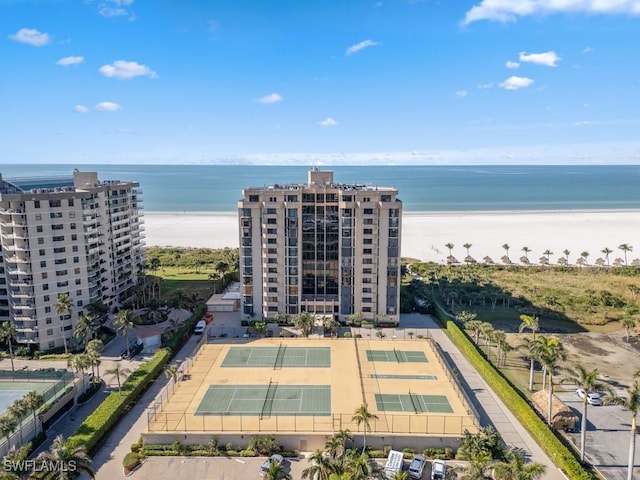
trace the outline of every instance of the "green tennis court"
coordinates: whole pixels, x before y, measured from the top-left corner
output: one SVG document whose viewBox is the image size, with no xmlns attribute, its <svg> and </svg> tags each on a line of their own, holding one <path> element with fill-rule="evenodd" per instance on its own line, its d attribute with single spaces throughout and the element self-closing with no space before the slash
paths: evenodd
<svg viewBox="0 0 640 480">
<path fill-rule="evenodd" d="M 390 379 L 413 380 L 436 380 L 439 378 L 435 375 L 428 375 L 406 374 L 407 375 L 399 374 L 370 374 L 370 378 L 379 379 Z"/>
<path fill-rule="evenodd" d="M 420 395 L 411 393 L 409 394 L 374 394 L 378 411 L 389 411 L 419 413 L 453 413 L 454 410 L 445 395 Z"/>
<path fill-rule="evenodd" d="M 17 400 L 22 398 L 30 391 L 34 390 L 41 394 L 48 389 L 53 387 L 56 383 L 55 381 L 49 382 L 22 382 L 18 381 L 14 382 L 4 382 L 0 382 L 0 414 L 2 413 Z"/>
<path fill-rule="evenodd" d="M 270 368 L 279 369 L 284 367 L 327 368 L 331 366 L 330 356 L 331 351 L 330 347 L 290 347 L 281 344 L 279 347 L 230 347 L 220 367 L 235 368 Z"/>
<path fill-rule="evenodd" d="M 280 386 L 274 383 L 267 385 L 211 385 L 197 409 L 194 415 L 248 415 L 261 417 L 270 415 L 327 416 L 331 415 L 331 387 L 327 385 L 308 385 L 302 386 L 284 385 Z"/>
<path fill-rule="evenodd" d="M 393 349 L 394 350 L 366 350 L 366 356 L 368 361 L 375 362 L 386 362 L 409 363 L 424 363 L 428 362 L 425 353 L 421 351 L 405 351 Z"/>
</svg>

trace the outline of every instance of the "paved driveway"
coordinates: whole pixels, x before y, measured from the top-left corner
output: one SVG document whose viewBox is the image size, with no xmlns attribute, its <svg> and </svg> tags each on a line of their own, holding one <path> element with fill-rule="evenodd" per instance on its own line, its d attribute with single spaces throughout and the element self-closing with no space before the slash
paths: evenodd
<svg viewBox="0 0 640 480">
<path fill-rule="evenodd" d="M 603 475 L 608 480 L 626 480 L 627 476 L 628 454 L 631 416 L 630 412 L 624 410 L 619 406 L 612 405 L 594 406 L 589 405 L 587 412 L 586 457 Z M 557 393 L 558 397 L 570 407 L 575 410 L 581 421 L 582 409 L 582 400 L 572 391 Z M 576 432 L 572 434 L 566 434 L 579 450 L 580 446 L 580 422 L 578 422 Z M 640 449 L 636 448 L 635 463 L 636 467 L 640 466 Z"/>
</svg>

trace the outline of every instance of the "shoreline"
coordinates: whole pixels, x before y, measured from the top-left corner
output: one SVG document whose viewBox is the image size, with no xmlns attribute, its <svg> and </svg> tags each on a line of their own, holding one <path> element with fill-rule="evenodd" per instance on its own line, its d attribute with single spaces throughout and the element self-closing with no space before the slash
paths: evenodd
<svg viewBox="0 0 640 480">
<path fill-rule="evenodd" d="M 564 257 L 563 250 L 570 250 L 569 264 L 574 264 L 583 252 L 589 252 L 587 263 L 592 264 L 600 257 L 604 258 L 603 249 L 608 248 L 612 250 L 608 258 L 612 264 L 615 258 L 624 258 L 624 254 L 617 247 L 624 243 L 633 246 L 637 233 L 640 229 L 640 209 L 600 209 L 596 210 L 543 210 L 403 212 L 402 231 L 402 256 L 440 263 L 444 263 L 448 254 L 447 243 L 453 243 L 452 255 L 462 262 L 466 256 L 465 242 L 471 244 L 468 253 L 479 262 L 487 255 L 496 263 L 501 263 L 501 258 L 506 252 L 502 246 L 509 244 L 509 258 L 516 264 L 524 254 L 522 248 L 527 247 L 531 250 L 527 256 L 532 264 L 537 264 L 544 251 L 551 250 L 550 263 L 555 264 L 560 257 Z M 239 236 L 236 212 L 144 212 L 147 246 L 167 246 L 201 248 L 238 248 Z M 637 252 L 628 252 L 628 263 L 640 255 L 640 244 Z"/>
</svg>

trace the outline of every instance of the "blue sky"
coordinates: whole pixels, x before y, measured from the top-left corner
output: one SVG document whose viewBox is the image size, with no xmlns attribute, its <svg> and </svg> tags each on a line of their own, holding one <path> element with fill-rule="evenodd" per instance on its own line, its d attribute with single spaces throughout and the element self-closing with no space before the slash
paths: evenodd
<svg viewBox="0 0 640 480">
<path fill-rule="evenodd" d="M 0 163 L 214 163 L 218 162 L 291 163 L 301 162 L 362 164 L 369 162 L 438 164 L 567 163 L 640 163 L 640 0 L 456 0 L 306 1 L 29 0 L 0 0 L 1 35 L 0 75 Z"/>
</svg>

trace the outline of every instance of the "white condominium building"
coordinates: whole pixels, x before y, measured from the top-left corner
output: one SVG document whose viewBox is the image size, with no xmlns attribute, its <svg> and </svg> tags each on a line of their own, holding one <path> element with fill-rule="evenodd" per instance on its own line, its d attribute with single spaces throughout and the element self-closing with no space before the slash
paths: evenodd
<svg viewBox="0 0 640 480">
<path fill-rule="evenodd" d="M 121 181 L 99 181 L 96 172 L 82 172 L 75 170 L 72 177 L 3 179 L 0 174 L 0 321 L 9 320 L 15 323 L 18 332 L 17 341 L 36 349 L 45 350 L 70 344 L 77 319 L 90 303 L 100 301 L 109 306 L 116 305 L 143 274 L 144 259 L 141 196 L 138 183 Z M 71 301 L 71 309 L 60 316 L 55 307 L 61 294 L 67 294 Z"/>
<path fill-rule="evenodd" d="M 282 184 L 246 188 L 239 203 L 240 268 L 242 287 L 242 311 L 244 316 L 259 319 L 272 319 L 278 314 L 293 316 L 305 311 L 318 316 L 333 316 L 336 320 L 345 321 L 350 315 L 360 313 L 363 319 L 393 321 L 399 321 L 400 253 L 402 204 L 397 197 L 397 188 L 355 184 L 334 183 L 333 172 L 313 169 L 308 174 L 308 184 Z"/>
</svg>

